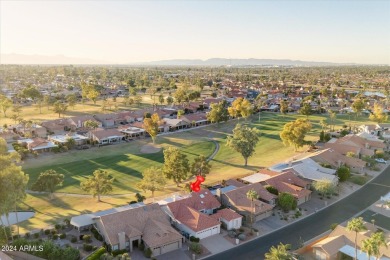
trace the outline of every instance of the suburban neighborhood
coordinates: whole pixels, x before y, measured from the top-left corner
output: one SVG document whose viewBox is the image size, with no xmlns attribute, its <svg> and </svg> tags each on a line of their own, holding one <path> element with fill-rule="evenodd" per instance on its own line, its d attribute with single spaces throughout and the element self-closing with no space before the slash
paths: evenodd
<svg viewBox="0 0 390 260">
<path fill-rule="evenodd" d="M 168 1 L 53 1 L 1 0 L 0 59 L 0 260 L 323 260 L 390 260 L 390 2 L 378 0 L 344 1 Z"/>
</svg>

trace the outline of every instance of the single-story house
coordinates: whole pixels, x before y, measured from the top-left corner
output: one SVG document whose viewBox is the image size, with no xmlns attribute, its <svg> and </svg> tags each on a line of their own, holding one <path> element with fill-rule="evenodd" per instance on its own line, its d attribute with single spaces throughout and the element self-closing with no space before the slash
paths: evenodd
<svg viewBox="0 0 390 260">
<path fill-rule="evenodd" d="M 142 240 L 146 248 L 150 248 L 154 257 L 181 248 L 183 237 L 170 225 L 169 218 L 161 209 L 158 204 L 151 204 L 135 208 L 131 208 L 123 211 L 96 217 L 94 219 L 96 228 L 103 237 L 105 242 L 111 246 L 112 250 L 119 250 L 126 249 L 132 252 L 134 247 L 140 245 Z"/>
<path fill-rule="evenodd" d="M 242 220 L 243 216 L 230 209 L 225 208 L 225 209 L 220 210 L 216 213 L 210 216 L 220 221 L 224 227 L 228 230 L 235 229 L 239 229 L 242 225 Z"/>
<path fill-rule="evenodd" d="M 180 119 L 181 119 L 188 123 L 190 126 L 195 127 L 209 124 L 211 122 L 209 121 L 208 121 L 206 113 L 195 113 L 193 114 L 189 114 L 181 116 Z"/>
<path fill-rule="evenodd" d="M 297 200 L 297 204 L 299 205 L 303 203 L 308 201 L 311 197 L 310 184 L 312 183 L 302 179 L 297 176 L 291 171 L 287 171 L 272 177 L 268 179 L 263 182 L 264 184 L 269 185 L 277 189 L 279 193 L 289 193 L 294 196 Z"/>
<path fill-rule="evenodd" d="M 18 140 L 18 143 L 26 143 L 27 145 L 27 149 L 31 151 L 42 152 L 47 152 L 51 151 L 52 148 L 57 147 L 59 147 L 57 145 L 50 141 L 42 138 L 34 138 L 32 139 L 26 139 Z"/>
<path fill-rule="evenodd" d="M 299 163 L 294 163 L 294 165 L 289 169 L 291 170 L 297 175 L 305 180 L 312 181 L 329 180 L 335 185 L 339 184 L 338 183 L 338 178 L 336 174 L 336 170 L 323 167 L 310 158 L 306 158 L 304 159 L 297 162 Z"/>
<path fill-rule="evenodd" d="M 188 237 L 192 235 L 201 239 L 220 233 L 220 227 L 221 223 L 216 219 L 208 215 L 214 214 L 221 205 L 217 199 L 213 196 L 209 190 L 202 190 L 198 192 L 192 192 L 190 197 L 169 203 L 162 209 L 171 217 L 171 223 L 177 228 L 182 231 L 182 233 Z"/>
<path fill-rule="evenodd" d="M 351 231 L 348 231 L 346 227 L 339 224 L 326 238 L 320 240 L 312 246 L 313 251 L 313 255 L 315 259 L 322 260 L 333 260 L 342 259 L 343 255 L 351 258 L 355 258 L 355 232 Z M 378 230 L 376 226 L 370 223 L 365 222 L 364 224 L 366 228 L 366 230 L 357 233 L 358 257 L 359 260 L 362 259 L 371 260 L 375 258 L 368 259 L 367 253 L 361 251 L 362 241 L 368 238 L 375 232 Z M 390 248 L 385 247 L 384 245 L 379 248 L 380 255 L 379 259 L 384 260 L 388 260 L 390 256 Z M 386 231 L 385 236 L 390 236 Z"/>
<path fill-rule="evenodd" d="M 86 143 L 88 139 L 86 136 L 75 133 L 69 133 L 65 135 L 50 135 L 49 134 L 48 139 L 56 144 L 66 144 L 68 141 L 68 139 L 72 139 L 75 141 L 75 145 L 82 145 Z"/>
<path fill-rule="evenodd" d="M 334 168 L 336 169 L 344 165 L 348 166 L 351 170 L 352 172 L 363 173 L 367 163 L 364 161 L 358 158 L 350 157 L 343 155 L 340 153 L 332 149 L 328 148 L 327 149 L 321 150 L 317 152 L 310 157 L 312 159 L 318 163 L 323 163 L 328 164 Z"/>
<path fill-rule="evenodd" d="M 118 130 L 126 136 L 126 139 L 130 139 L 141 138 L 145 137 L 145 135 L 146 131 L 142 128 L 137 127 L 130 125 L 119 126 Z"/>
<path fill-rule="evenodd" d="M 220 199 L 222 204 L 229 208 L 233 209 L 245 217 L 245 222 L 250 222 L 251 218 L 250 217 L 253 212 L 253 221 L 255 222 L 271 216 L 273 207 L 275 206 L 277 196 L 268 192 L 261 183 L 255 183 L 240 187 L 228 192 L 222 193 L 217 190 L 216 196 Z M 247 198 L 247 193 L 249 190 L 253 190 L 257 192 L 259 196 L 259 200 L 254 200 L 254 202 Z"/>
<path fill-rule="evenodd" d="M 89 135 L 92 140 L 98 142 L 98 144 L 103 145 L 122 142 L 121 141 L 125 139 L 125 135 L 116 129 L 97 129 L 89 132 Z"/>
<path fill-rule="evenodd" d="M 59 119 L 47 121 L 43 121 L 41 124 L 41 126 L 47 129 L 47 133 L 50 134 L 58 135 L 61 134 L 65 134 L 70 131 L 75 131 L 77 128 L 77 126 L 71 119 L 67 118 L 62 118 L 64 119 Z"/>
<path fill-rule="evenodd" d="M 168 127 L 169 125 L 169 131 L 174 131 L 187 128 L 191 125 L 184 120 L 180 119 L 175 119 L 165 118 L 163 120 Z"/>
</svg>

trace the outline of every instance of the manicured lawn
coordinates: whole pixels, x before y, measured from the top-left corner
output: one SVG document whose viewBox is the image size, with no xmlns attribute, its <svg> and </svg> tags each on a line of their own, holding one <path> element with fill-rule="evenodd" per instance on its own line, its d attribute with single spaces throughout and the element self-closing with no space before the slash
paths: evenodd
<svg viewBox="0 0 390 260">
<path fill-rule="evenodd" d="M 279 138 L 279 134 L 284 124 L 302 116 L 294 114 L 284 116 L 277 113 L 262 113 L 260 123 L 256 115 L 246 121 L 240 119 L 239 123 L 246 123 L 253 127 L 257 127 L 261 132 L 260 141 L 256 148 L 256 152 L 253 157 L 249 158 L 248 166 L 244 168 L 244 160 L 241 155 L 232 150 L 225 145 L 227 135 L 231 134 L 237 120 L 190 131 L 157 137 L 157 143 L 164 148 L 170 145 L 180 147 L 190 160 L 200 154 L 208 156 L 213 152 L 215 147 L 213 143 L 205 140 L 211 137 L 219 143 L 220 149 L 212 161 L 212 171 L 206 178 L 205 184 L 214 184 L 224 179 L 235 178 L 255 172 L 261 167 L 267 167 L 279 162 L 285 161 L 296 156 L 304 156 L 305 147 L 296 152 L 290 147 L 285 147 Z M 116 178 L 113 194 L 126 194 L 136 192 L 136 184 L 139 180 L 144 169 L 153 165 L 161 167 L 163 160 L 162 151 L 154 154 L 140 154 L 140 148 L 151 140 L 147 139 L 123 144 L 47 156 L 36 159 L 30 159 L 23 165 L 24 171 L 30 175 L 30 184 L 34 182 L 39 173 L 47 169 L 54 169 L 61 173 L 65 174 L 64 186 L 57 190 L 61 192 L 76 193 L 85 193 L 79 189 L 80 180 L 91 174 L 95 169 L 101 168 L 106 169 Z M 91 197 L 74 197 L 62 195 L 57 195 L 55 199 L 49 200 L 47 195 L 29 195 L 21 208 L 32 209 L 37 213 L 35 217 L 22 223 L 22 229 L 44 228 L 47 224 L 53 224 L 61 219 L 75 215 L 102 210 L 125 204 L 134 199 L 133 195 L 103 199 L 105 203 L 98 203 Z M 321 129 L 319 122 L 326 116 L 313 115 L 309 118 L 313 125 L 313 128 L 306 140 L 317 140 Z M 338 115 L 335 129 L 340 129 L 344 123 L 349 125 L 349 116 Z M 156 192 L 155 196 L 159 196 L 180 190 L 170 182 L 168 187 L 160 192 Z M 351 124 L 356 125 L 369 122 L 366 117 L 355 118 L 351 117 Z M 151 192 L 143 193 L 149 198 Z"/>
<path fill-rule="evenodd" d="M 36 213 L 34 217 L 22 222 L 20 232 L 22 233 L 36 229 L 45 229 L 48 225 L 52 225 L 63 220 L 63 219 L 87 213 L 94 212 L 111 208 L 124 205 L 135 198 L 132 196 L 109 198 L 103 198 L 101 202 L 97 202 L 96 198 L 89 197 L 74 197 L 63 195 L 57 195 L 51 201 L 47 195 L 31 195 L 29 194 L 24 202 L 19 205 L 19 210 L 32 210 Z"/>
<path fill-rule="evenodd" d="M 135 186 L 142 176 L 142 172 L 147 168 L 154 166 L 161 167 L 163 162 L 163 152 L 162 151 L 152 154 L 132 154 L 128 153 L 119 155 L 109 155 L 96 158 L 86 159 L 70 162 L 31 168 L 26 168 L 25 172 L 29 174 L 30 178 L 29 185 L 33 184 L 40 173 L 48 169 L 53 169 L 65 175 L 64 184 L 56 191 L 61 192 L 85 194 L 80 188 L 80 182 L 90 175 L 97 169 L 106 169 L 115 178 L 113 194 L 121 194 L 138 192 Z M 194 143 L 182 147 L 183 151 L 188 157 L 190 161 L 200 154 L 208 156 L 213 152 L 215 145 L 211 142 L 203 141 Z M 174 138 L 170 138 L 172 144 L 180 145 L 180 143 Z M 115 149 L 115 146 L 98 148 L 101 150 Z"/>
</svg>

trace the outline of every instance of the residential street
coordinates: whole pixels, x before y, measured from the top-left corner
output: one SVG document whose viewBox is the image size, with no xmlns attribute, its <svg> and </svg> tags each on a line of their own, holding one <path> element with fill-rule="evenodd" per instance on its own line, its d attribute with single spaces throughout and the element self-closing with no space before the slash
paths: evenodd
<svg viewBox="0 0 390 260">
<path fill-rule="evenodd" d="M 376 201 L 382 196 L 390 191 L 390 167 L 389 167 L 367 185 L 352 194 L 329 207 L 295 223 L 272 233 L 226 251 L 209 257 L 204 259 L 211 260 L 217 260 L 222 259 L 227 260 L 232 259 L 264 259 L 264 255 L 272 245 L 278 244 L 279 242 L 292 244 L 293 249 L 297 248 L 301 241 L 306 241 L 325 232 L 329 228 L 332 223 L 340 223 L 352 217 L 368 207 Z"/>
</svg>

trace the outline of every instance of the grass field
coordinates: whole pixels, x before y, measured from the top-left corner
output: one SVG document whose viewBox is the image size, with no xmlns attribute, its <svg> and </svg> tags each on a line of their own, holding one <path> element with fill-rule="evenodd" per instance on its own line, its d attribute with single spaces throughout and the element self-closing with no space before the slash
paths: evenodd
<svg viewBox="0 0 390 260">
<path fill-rule="evenodd" d="M 220 146 L 219 151 L 211 162 L 212 166 L 211 172 L 206 178 L 205 184 L 213 184 L 225 179 L 240 177 L 256 171 L 261 167 L 267 167 L 294 157 L 306 155 L 305 147 L 296 152 L 290 147 L 285 147 L 279 138 L 279 134 L 284 124 L 302 116 L 293 114 L 284 116 L 276 113 L 262 113 L 260 123 L 256 115 L 246 121 L 241 119 L 239 123 L 246 123 L 252 127 L 260 128 L 261 134 L 260 140 L 257 146 L 255 155 L 249 159 L 248 166 L 244 168 L 244 159 L 225 145 L 227 135 L 231 134 L 238 120 L 180 133 L 157 137 L 157 143 L 164 148 L 170 145 L 180 147 L 190 160 L 200 154 L 208 156 L 214 151 L 215 145 L 205 139 L 211 138 L 218 142 Z M 163 155 L 161 151 L 154 154 L 141 154 L 140 149 L 149 139 L 82 151 L 74 151 L 67 153 L 50 155 L 36 159 L 30 159 L 23 165 L 23 169 L 30 175 L 30 184 L 34 181 L 40 172 L 51 168 L 65 174 L 64 186 L 58 189 L 59 192 L 76 193 L 85 193 L 78 188 L 80 181 L 96 169 L 101 168 L 106 169 L 116 178 L 113 194 L 125 194 L 137 191 L 136 184 L 145 168 L 155 165 L 162 167 Z M 29 195 L 21 207 L 25 209 L 33 209 L 37 213 L 35 217 L 22 223 L 22 231 L 37 228 L 41 228 L 67 217 L 102 210 L 124 204 L 134 199 L 133 194 L 122 197 L 105 198 L 103 203 L 98 203 L 91 197 L 74 197 L 62 195 L 57 195 L 54 200 L 49 200 L 47 195 Z M 317 140 L 321 129 L 319 122 L 327 116 L 313 115 L 309 117 L 314 127 L 306 139 L 311 140 Z M 339 129 L 345 124 L 359 124 L 368 122 L 367 117 L 353 118 L 349 123 L 349 116 L 338 115 L 335 129 Z M 170 185 L 163 191 L 155 193 L 156 197 L 179 190 L 175 185 Z M 150 197 L 150 192 L 146 192 L 145 196 Z"/>
<path fill-rule="evenodd" d="M 46 165 L 32 168 L 25 168 L 25 172 L 30 176 L 29 186 L 34 183 L 40 173 L 48 169 L 53 169 L 65 175 L 64 184 L 56 191 L 59 192 L 85 194 L 80 188 L 80 182 L 90 175 L 97 169 L 105 169 L 115 178 L 114 187 L 112 194 L 121 194 L 138 192 L 135 186 L 142 176 L 142 172 L 147 168 L 154 166 L 161 167 L 163 163 L 163 151 L 151 154 L 129 153 L 109 155 L 93 158 L 51 165 L 45 162 Z M 182 146 L 182 152 L 186 155 L 191 162 L 196 156 L 201 155 L 209 156 L 214 150 L 215 145 L 211 142 L 206 141 L 190 142 L 186 140 L 190 144 L 186 145 L 177 141 L 177 138 L 164 138 L 169 140 L 169 144 L 177 146 Z M 102 147 L 97 150 L 106 150 L 115 149 L 115 147 Z M 132 146 L 132 143 L 126 145 Z"/>
<path fill-rule="evenodd" d="M 133 196 L 113 198 L 102 198 L 103 202 L 97 203 L 96 198 L 88 197 L 73 197 L 62 195 L 56 195 L 51 201 L 47 195 L 33 195 L 29 194 L 24 202 L 19 205 L 19 210 L 32 210 L 36 213 L 34 217 L 21 223 L 20 228 L 21 226 L 20 232 L 22 233 L 37 229 L 45 228 L 49 225 L 53 225 L 56 223 L 61 221 L 66 218 L 70 218 L 73 216 L 107 209 L 123 205 L 134 199 Z"/>
</svg>

